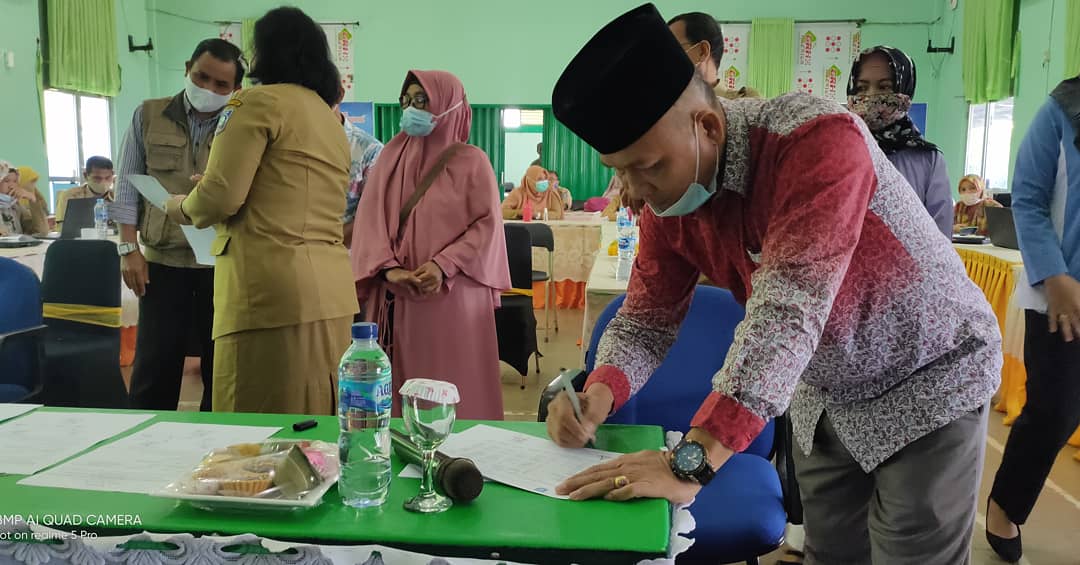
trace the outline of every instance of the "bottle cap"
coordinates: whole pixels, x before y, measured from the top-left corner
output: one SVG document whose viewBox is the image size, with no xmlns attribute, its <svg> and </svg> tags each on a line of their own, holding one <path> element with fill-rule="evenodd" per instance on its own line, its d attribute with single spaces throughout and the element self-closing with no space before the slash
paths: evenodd
<svg viewBox="0 0 1080 565">
<path fill-rule="evenodd" d="M 378 339 L 378 328 L 377 324 L 368 322 L 362 322 L 353 324 L 351 330 L 352 339 L 356 340 L 365 339 Z"/>
</svg>

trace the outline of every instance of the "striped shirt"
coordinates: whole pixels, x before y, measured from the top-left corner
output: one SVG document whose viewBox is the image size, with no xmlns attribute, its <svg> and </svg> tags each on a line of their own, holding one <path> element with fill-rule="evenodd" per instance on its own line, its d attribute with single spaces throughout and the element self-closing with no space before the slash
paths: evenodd
<svg viewBox="0 0 1080 565">
<path fill-rule="evenodd" d="M 122 146 L 119 164 L 117 169 L 116 196 L 109 208 L 109 215 L 117 224 L 139 225 L 141 197 L 134 185 L 127 179 L 127 175 L 136 174 L 146 174 L 146 155 L 143 137 L 143 105 L 139 105 L 134 112 L 132 122 L 126 135 Z M 193 155 L 201 144 L 210 142 L 217 125 L 218 113 L 206 118 L 200 118 L 184 96 L 184 103 L 187 114 L 188 127 Z"/>
</svg>

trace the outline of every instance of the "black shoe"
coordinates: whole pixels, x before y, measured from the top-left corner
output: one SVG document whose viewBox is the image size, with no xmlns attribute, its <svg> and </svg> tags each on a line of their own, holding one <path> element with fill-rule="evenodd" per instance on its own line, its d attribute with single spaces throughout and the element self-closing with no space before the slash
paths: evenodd
<svg viewBox="0 0 1080 565">
<path fill-rule="evenodd" d="M 1011 563 L 1016 563 L 1021 559 L 1023 551 L 1020 531 L 1018 526 L 1018 533 L 1016 537 L 1007 539 L 995 535 L 990 533 L 987 526 L 986 533 L 986 537 L 990 546 L 999 557 L 1005 561 Z M 989 512 L 989 500 L 988 498 L 987 509 Z M 988 524 L 989 518 L 986 519 Z"/>
<path fill-rule="evenodd" d="M 1022 558 L 1022 543 L 1020 533 L 1014 538 L 1008 539 L 999 537 L 987 531 L 986 536 L 989 545 L 1000 558 L 1009 563 L 1016 563 Z"/>
</svg>

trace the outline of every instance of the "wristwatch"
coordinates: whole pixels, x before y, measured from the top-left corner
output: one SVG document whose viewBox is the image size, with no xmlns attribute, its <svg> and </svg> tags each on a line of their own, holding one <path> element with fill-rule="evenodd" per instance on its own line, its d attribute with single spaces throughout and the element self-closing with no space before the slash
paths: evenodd
<svg viewBox="0 0 1080 565">
<path fill-rule="evenodd" d="M 684 439 L 673 449 L 670 464 L 673 473 L 680 479 L 694 481 L 703 486 L 707 485 L 715 475 L 715 471 L 709 464 L 706 450 L 700 442 Z"/>
<path fill-rule="evenodd" d="M 128 242 L 118 243 L 117 249 L 119 256 L 123 257 L 128 255 L 138 250 L 139 249 L 138 244 Z"/>
</svg>

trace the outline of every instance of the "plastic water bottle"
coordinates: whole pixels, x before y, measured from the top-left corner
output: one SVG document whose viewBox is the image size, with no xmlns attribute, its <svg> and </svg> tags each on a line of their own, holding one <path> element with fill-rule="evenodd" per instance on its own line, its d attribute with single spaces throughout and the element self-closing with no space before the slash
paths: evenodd
<svg viewBox="0 0 1080 565">
<path fill-rule="evenodd" d="M 618 261 L 616 271 L 616 280 L 621 281 L 628 281 L 631 273 L 634 257 L 635 238 L 634 233 L 633 224 L 630 218 L 628 209 L 624 207 L 620 207 L 616 216 L 618 255 Z"/>
<path fill-rule="evenodd" d="M 339 415 L 340 425 L 339 446 L 341 469 L 338 487 L 340 496 L 346 505 L 359 508 L 379 506 L 386 501 L 391 477 L 391 442 L 389 430 L 392 398 L 391 364 L 387 356 L 377 343 L 378 327 L 372 323 L 357 323 L 352 326 L 353 342 L 343 356 L 339 368 Z"/>
<path fill-rule="evenodd" d="M 107 205 L 104 199 L 99 198 L 94 207 L 95 230 L 99 239 L 108 239 L 108 212 Z"/>
</svg>

